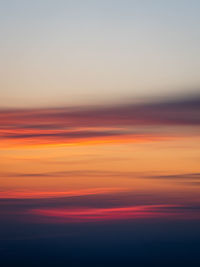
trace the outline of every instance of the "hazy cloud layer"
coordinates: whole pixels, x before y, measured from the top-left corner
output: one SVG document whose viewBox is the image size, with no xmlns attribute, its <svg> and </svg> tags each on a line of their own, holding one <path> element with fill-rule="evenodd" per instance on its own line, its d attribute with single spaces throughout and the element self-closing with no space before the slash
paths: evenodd
<svg viewBox="0 0 200 267">
<path fill-rule="evenodd" d="M 76 108 L 38 109 L 16 110 L 0 110 L 0 138 L 11 140 L 27 140 L 35 142 L 73 142 L 76 140 L 86 140 L 125 137 L 140 139 L 147 137 L 159 136 L 159 134 L 166 135 L 161 131 L 162 127 L 185 126 L 200 126 L 200 97 L 198 96 L 195 98 L 152 103 L 118 105 L 114 106 L 107 106 L 95 108 Z"/>
</svg>

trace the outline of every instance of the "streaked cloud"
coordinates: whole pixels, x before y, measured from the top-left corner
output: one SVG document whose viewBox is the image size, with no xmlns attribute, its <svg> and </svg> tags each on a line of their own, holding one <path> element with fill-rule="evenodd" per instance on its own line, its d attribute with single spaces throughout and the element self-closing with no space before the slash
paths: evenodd
<svg viewBox="0 0 200 267">
<path fill-rule="evenodd" d="M 79 177 L 117 177 L 132 178 L 151 179 L 172 180 L 200 180 L 200 173 L 179 173 L 163 174 L 139 172 L 121 171 L 117 171 L 89 170 L 65 170 L 67 171 L 47 172 L 43 172 L 39 173 L 35 172 L 15 172 L 10 172 L 2 173 L 3 176 L 8 178 L 9 177 L 27 177 L 27 178 L 31 177 L 35 178 L 39 177 L 43 178 L 47 177 L 48 178 L 54 177 L 52 178 L 59 177 L 74 177 L 72 178 Z"/>
<path fill-rule="evenodd" d="M 168 193 L 155 193 L 124 190 L 123 188 L 92 188 L 94 189 L 68 191 L 64 192 L 9 192 L 5 192 L 1 194 L 0 203 L 0 211 L 5 222 L 12 220 L 14 222 L 33 222 L 50 224 L 51 223 L 86 223 L 93 222 L 130 220 L 145 219 L 156 219 L 165 218 L 175 220 L 200 219 L 199 214 L 200 208 L 199 204 L 195 200 L 187 201 L 183 198 L 177 198 L 177 195 L 169 197 Z"/>
<path fill-rule="evenodd" d="M 130 219 L 145 218 L 155 217 L 163 215 L 168 215 L 169 211 L 168 208 L 174 207 L 170 205 L 146 205 L 144 206 L 134 206 L 126 207 L 104 208 L 98 208 L 64 209 L 66 210 L 60 209 L 37 209 L 30 211 L 34 215 L 48 218 L 52 218 L 56 220 L 62 222 L 81 222 L 98 221 L 113 220 Z"/>
<path fill-rule="evenodd" d="M 150 176 L 150 178 L 163 179 L 171 179 L 186 180 L 200 180 L 200 173 L 184 173 L 182 174 L 176 174 L 162 175 L 158 175 Z M 148 177 L 149 179 L 149 176 Z"/>
<path fill-rule="evenodd" d="M 11 142 L 29 144 L 68 143 L 97 141 L 95 142 L 111 141 L 118 142 L 129 141 L 145 141 L 150 140 L 168 138 L 178 132 L 178 135 L 183 135 L 183 131 L 177 130 L 177 127 L 189 126 L 200 127 L 200 99 L 198 95 L 196 98 L 188 99 L 166 101 L 153 103 L 133 104 L 127 104 L 94 108 L 62 108 L 52 109 L 48 108 L 44 109 L 3 110 L 0 111 L 0 138 L 5 143 Z"/>
<path fill-rule="evenodd" d="M 24 190 L 18 191 L 4 191 L 0 192 L 0 199 L 32 199 L 51 198 L 71 197 L 72 197 L 92 195 L 104 194 L 113 193 L 111 192 L 125 191 L 125 189 L 113 188 L 92 188 L 92 189 L 65 191 L 54 191 L 56 192 L 48 191 L 22 191 Z"/>
</svg>

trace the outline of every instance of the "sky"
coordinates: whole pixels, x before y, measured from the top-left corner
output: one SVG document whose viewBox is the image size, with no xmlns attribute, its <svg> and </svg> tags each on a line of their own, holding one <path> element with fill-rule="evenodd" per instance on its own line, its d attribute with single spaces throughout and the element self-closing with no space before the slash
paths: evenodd
<svg viewBox="0 0 200 267">
<path fill-rule="evenodd" d="M 200 44 L 200 2 L 193 0 L 159 0 L 143 0 L 71 1 L 53 0 L 17 1 L 0 1 L 0 30 L 1 34 L 0 55 L 0 216 L 0 256 L 3 266 L 90 266 L 94 267 L 107 266 L 167 266 L 199 266 L 200 262 L 200 193 L 200 80 L 199 76 L 200 58 L 199 48 Z"/>
<path fill-rule="evenodd" d="M 188 0 L 164 1 L 153 0 L 147 1 L 115 1 L 111 0 L 105 1 L 61 1 L 44 0 L 38 1 L 15 1 L 10 0 L 0 2 L 1 58 L 0 68 L 2 76 L 0 86 L 1 107 L 28 107 L 70 105 L 86 105 L 131 99 L 136 100 L 152 97 L 164 97 L 170 94 L 182 95 L 184 93 L 198 90 L 200 82 L 198 69 L 200 60 L 199 49 L 200 43 L 199 12 L 200 4 L 198 0 L 186 1 Z"/>
</svg>

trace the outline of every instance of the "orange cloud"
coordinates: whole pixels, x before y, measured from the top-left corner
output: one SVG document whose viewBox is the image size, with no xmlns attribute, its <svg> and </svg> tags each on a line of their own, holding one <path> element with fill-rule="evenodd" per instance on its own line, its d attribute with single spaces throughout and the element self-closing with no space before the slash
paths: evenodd
<svg viewBox="0 0 200 267">
<path fill-rule="evenodd" d="M 91 189 L 78 190 L 68 191 L 62 191 L 64 192 L 59 191 L 55 192 L 43 191 L 44 192 L 38 191 L 8 191 L 0 192 L 0 199 L 31 199 L 50 198 L 70 197 L 78 196 L 97 195 L 104 194 L 108 194 L 114 192 L 118 192 L 125 191 L 125 189 L 121 188 L 93 188 Z"/>
</svg>

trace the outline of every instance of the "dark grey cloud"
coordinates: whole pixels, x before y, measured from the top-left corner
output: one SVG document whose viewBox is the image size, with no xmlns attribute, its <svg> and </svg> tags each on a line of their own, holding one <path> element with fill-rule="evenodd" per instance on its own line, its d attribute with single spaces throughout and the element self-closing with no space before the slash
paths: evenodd
<svg viewBox="0 0 200 267">
<path fill-rule="evenodd" d="M 38 133 L 33 133 L 19 134 L 21 133 L 16 134 L 10 133 L 1 135 L 1 138 L 16 139 L 23 139 L 41 138 L 59 138 L 78 139 L 87 138 L 98 137 L 115 136 L 117 135 L 118 136 L 123 134 L 123 131 L 119 132 L 121 131 L 92 131 L 82 130 L 84 131 L 79 131 L 67 132 L 69 131 L 63 132 L 52 132 L 54 131 L 47 133 L 42 132 Z"/>
<path fill-rule="evenodd" d="M 134 138 L 143 137 L 149 137 L 166 134 L 168 137 L 165 126 L 196 126 L 195 133 L 199 135 L 200 117 L 200 96 L 199 95 L 189 99 L 171 100 L 147 103 L 134 104 L 127 104 L 104 106 L 93 108 L 58 108 L 11 110 L 0 110 L 0 139 L 14 139 L 18 140 L 22 139 L 31 141 L 41 139 L 46 142 L 60 140 L 67 142 L 67 140 L 86 139 L 117 136 L 125 136 L 130 135 Z M 178 134 L 185 134 L 179 130 Z M 165 129 L 163 133 L 162 129 Z"/>
<path fill-rule="evenodd" d="M 151 178 L 162 179 L 176 179 L 180 180 L 178 179 L 183 180 L 200 180 L 200 173 L 186 173 L 184 174 L 178 174 L 162 175 L 155 175 L 150 176 Z M 149 179 L 149 176 L 148 177 Z"/>
<path fill-rule="evenodd" d="M 124 104 L 118 105 L 102 106 L 95 108 L 58 108 L 34 109 L 12 110 L 0 110 L 0 118 L 1 126 L 12 126 L 11 121 L 16 126 L 23 127 L 27 127 L 41 129 L 48 128 L 48 129 L 73 125 L 77 126 L 106 125 L 135 125 L 140 124 L 144 125 L 148 124 L 152 125 L 157 124 L 200 125 L 200 94 L 195 97 L 186 99 L 173 100 L 175 99 L 165 101 L 135 104 Z"/>
</svg>

